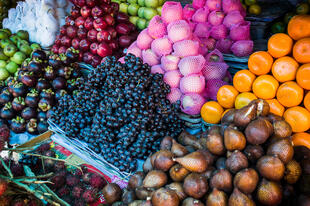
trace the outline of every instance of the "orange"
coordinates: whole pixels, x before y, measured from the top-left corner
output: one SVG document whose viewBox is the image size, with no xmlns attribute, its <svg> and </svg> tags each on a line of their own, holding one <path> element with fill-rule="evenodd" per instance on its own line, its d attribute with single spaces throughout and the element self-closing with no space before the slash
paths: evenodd
<svg viewBox="0 0 310 206">
<path fill-rule="evenodd" d="M 280 82 L 284 82 L 288 81 L 295 80 L 297 70 L 299 66 L 299 65 L 293 58 L 288 56 L 285 56 L 280 58 L 275 61 L 272 67 L 272 73 L 275 78 Z"/>
<path fill-rule="evenodd" d="M 270 107 L 270 113 L 280 116 L 284 116 L 283 115 L 285 109 L 283 105 L 281 105 L 277 99 L 269 99 L 271 100 L 266 100 L 268 103 Z"/>
<path fill-rule="evenodd" d="M 222 114 L 224 111 L 224 110 L 220 104 L 214 101 L 209 101 L 204 104 L 201 109 L 201 116 L 204 121 L 211 124 L 216 124 L 220 122 L 222 115 Z"/>
<path fill-rule="evenodd" d="M 253 92 L 258 98 L 267 99 L 271 99 L 275 97 L 276 95 L 277 90 L 279 86 L 279 84 L 278 82 L 273 76 L 269 75 L 262 75 L 258 77 L 257 77 L 253 83 L 252 88 Z"/>
<path fill-rule="evenodd" d="M 217 96 L 217 100 L 220 105 L 225 108 L 233 108 L 234 106 L 235 99 L 236 97 L 239 93 L 233 86 L 229 85 L 223 85 L 218 91 Z"/>
<path fill-rule="evenodd" d="M 275 58 L 277 58 L 282 57 L 287 55 L 291 52 L 293 45 L 293 41 L 289 35 L 282 33 L 277 33 L 270 37 L 270 38 L 268 41 L 268 52 Z"/>
<path fill-rule="evenodd" d="M 249 92 L 242 92 L 244 93 L 240 93 L 236 98 L 235 103 L 235 108 L 238 109 L 239 109 L 249 104 L 252 100 L 257 99 L 257 98 L 253 93 Z"/>
<path fill-rule="evenodd" d="M 305 132 L 298 132 L 300 133 L 296 133 L 292 135 L 292 142 L 293 146 L 304 146 L 308 148 L 309 150 L 310 148 L 310 134 Z"/>
<path fill-rule="evenodd" d="M 298 105 L 302 102 L 304 94 L 304 92 L 302 88 L 295 82 L 293 81 L 282 83 L 278 89 L 277 94 L 277 99 L 283 106 L 288 107 L 293 107 Z"/>
<path fill-rule="evenodd" d="M 289 108 L 285 111 L 283 116 L 285 120 L 289 123 L 292 128 L 292 131 L 295 132 L 302 132 L 307 131 L 310 127 L 310 112 L 304 108 L 299 106 L 295 106 L 297 107 L 293 107 Z"/>
<path fill-rule="evenodd" d="M 309 111 L 310 111 L 310 92 L 309 92 L 305 95 L 303 103 L 305 108 Z"/>
<path fill-rule="evenodd" d="M 299 85 L 303 88 L 307 90 L 310 90 L 310 64 L 305 64 L 301 66 L 297 71 L 296 80 Z"/>
<path fill-rule="evenodd" d="M 271 69 L 273 63 L 273 59 L 271 55 L 267 52 L 263 51 L 259 51 L 254 53 L 249 57 L 248 64 L 249 70 L 256 75 L 261 75 L 269 73 Z"/>
<path fill-rule="evenodd" d="M 288 33 L 294 40 L 298 40 L 306 37 L 310 37 L 310 31 L 309 27 L 310 23 L 310 15 L 295 15 L 290 21 L 287 28 L 288 32 Z"/>
<path fill-rule="evenodd" d="M 233 80 L 233 86 L 240 92 L 248 92 L 252 90 L 252 86 L 253 82 L 254 81 L 256 77 L 253 73 L 248 70 L 240 70 L 234 75 Z"/>
<path fill-rule="evenodd" d="M 310 38 L 304 38 L 299 40 L 295 43 L 295 44 L 293 48 L 293 56 L 297 62 L 302 63 L 310 63 Z M 309 29 L 310 31 L 310 26 Z"/>
</svg>

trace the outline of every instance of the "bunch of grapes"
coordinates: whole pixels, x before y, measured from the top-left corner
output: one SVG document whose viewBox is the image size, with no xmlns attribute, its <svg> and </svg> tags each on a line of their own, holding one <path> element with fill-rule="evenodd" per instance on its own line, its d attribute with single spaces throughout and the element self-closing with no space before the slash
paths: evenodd
<svg viewBox="0 0 310 206">
<path fill-rule="evenodd" d="M 51 120 L 63 129 L 69 137 L 79 139 L 87 142 L 92 150 L 100 154 L 109 162 L 113 164 L 122 171 L 135 171 L 137 164 L 136 159 L 146 159 L 149 154 L 159 148 L 161 137 L 168 136 L 176 137 L 182 130 L 183 122 L 176 116 L 179 111 L 180 103 L 172 104 L 166 99 L 166 95 L 170 92 L 170 86 L 164 83 L 162 74 L 151 74 L 149 65 L 143 63 L 141 59 L 134 56 L 129 53 L 125 58 L 124 64 L 116 60 L 115 57 L 108 57 L 104 63 L 91 71 L 87 78 L 82 79 L 78 82 L 79 92 L 75 95 L 66 95 L 59 101 L 59 105 L 53 109 Z"/>
</svg>

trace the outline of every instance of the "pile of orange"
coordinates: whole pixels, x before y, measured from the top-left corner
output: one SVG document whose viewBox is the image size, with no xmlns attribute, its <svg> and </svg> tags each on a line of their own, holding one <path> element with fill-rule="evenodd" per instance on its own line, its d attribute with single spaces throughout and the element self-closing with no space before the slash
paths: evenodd
<svg viewBox="0 0 310 206">
<path fill-rule="evenodd" d="M 291 125 L 294 132 L 304 132 L 310 129 L 310 15 L 300 15 L 292 18 L 288 26 L 288 34 L 280 33 L 273 35 L 268 41 L 268 51 L 259 51 L 254 53 L 249 57 L 248 64 L 248 70 L 242 70 L 236 73 L 233 79 L 233 86 L 227 85 L 220 88 L 217 94 L 217 101 L 211 104 L 206 102 L 206 107 L 215 106 L 212 115 L 213 119 L 204 110 L 205 106 L 202 107 L 201 114 L 202 118 L 209 123 L 218 123 L 225 110 L 233 108 L 239 109 L 246 105 L 252 100 L 258 98 L 265 99 L 269 103 L 272 113 L 284 117 L 287 122 Z M 215 109 L 218 113 L 214 113 Z"/>
</svg>

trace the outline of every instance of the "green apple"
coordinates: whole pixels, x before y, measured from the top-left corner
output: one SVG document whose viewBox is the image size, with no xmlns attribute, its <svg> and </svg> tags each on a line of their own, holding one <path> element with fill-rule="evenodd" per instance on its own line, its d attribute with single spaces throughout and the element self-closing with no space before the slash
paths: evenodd
<svg viewBox="0 0 310 206">
<path fill-rule="evenodd" d="M 3 50 L 4 54 L 9 57 L 11 57 L 16 53 L 17 49 L 18 48 L 14 45 L 12 44 L 8 44 L 10 45 L 5 46 Z"/>
<path fill-rule="evenodd" d="M 161 15 L 162 10 L 162 6 L 156 8 L 158 14 Z"/>
<path fill-rule="evenodd" d="M 15 34 L 11 35 L 9 38 L 16 46 L 18 42 L 18 41 L 22 40 L 19 38 L 21 37 L 19 37 Z"/>
<path fill-rule="evenodd" d="M 20 30 L 16 33 L 18 37 L 24 40 L 27 40 L 28 42 L 29 38 L 29 35 L 27 31 L 23 30 Z"/>
<path fill-rule="evenodd" d="M 0 45 L 2 49 L 6 47 L 5 46 L 9 45 L 9 44 L 13 45 L 13 42 L 11 40 L 7 39 L 3 39 L 0 41 Z"/>
<path fill-rule="evenodd" d="M 20 47 L 24 45 L 28 45 L 29 47 L 29 42 L 25 40 L 20 40 L 17 42 L 17 46 L 20 50 Z"/>
<path fill-rule="evenodd" d="M 139 5 L 135 4 L 130 4 L 128 7 L 128 14 L 132 16 L 137 16 L 138 11 L 139 7 Z"/>
<path fill-rule="evenodd" d="M 0 31 L 0 39 L 7 39 L 8 38 L 8 34 L 4 31 Z"/>
<path fill-rule="evenodd" d="M 33 51 L 36 50 L 41 49 L 40 45 L 36 43 L 32 43 L 30 46 Z"/>
<path fill-rule="evenodd" d="M 145 5 L 145 0 L 138 0 L 138 5 L 144 7 Z"/>
<path fill-rule="evenodd" d="M 119 6 L 119 11 L 124 13 L 127 14 L 128 4 L 126 3 L 121 3 Z"/>
<path fill-rule="evenodd" d="M 127 3 L 132 4 L 137 4 L 137 0 L 127 0 Z"/>
<path fill-rule="evenodd" d="M 131 16 L 130 15 L 129 20 L 132 24 L 136 25 L 137 21 L 139 18 L 140 17 L 135 16 Z"/>
<path fill-rule="evenodd" d="M 167 0 L 158 0 L 159 2 L 159 6 L 162 6 L 165 2 Z"/>
<path fill-rule="evenodd" d="M 9 59 L 14 62 L 15 62 L 15 63 L 20 65 L 20 64 L 24 63 L 23 62 L 26 58 L 26 56 L 23 52 L 19 51 L 17 52 L 13 55 L 14 56 Z"/>
<path fill-rule="evenodd" d="M 5 68 L 6 68 L 6 69 L 10 74 L 14 74 L 17 70 L 19 66 L 14 62 L 12 61 L 8 63 Z"/>
<path fill-rule="evenodd" d="M 144 18 L 148 20 L 150 20 L 155 16 L 157 15 L 157 11 L 155 9 L 146 7 L 144 10 Z"/>
<path fill-rule="evenodd" d="M 149 20 L 147 21 L 146 22 L 146 28 L 149 26 L 150 20 Z"/>
<path fill-rule="evenodd" d="M 11 35 L 12 35 L 11 31 L 9 29 L 5 28 L 1 29 L 0 30 L 1 31 L 3 31 L 7 33 L 9 37 Z"/>
<path fill-rule="evenodd" d="M 145 6 L 148 7 L 155 8 L 159 6 L 159 0 L 145 0 Z"/>
<path fill-rule="evenodd" d="M 141 30 L 145 29 L 146 27 L 146 19 L 140 18 L 139 18 L 136 23 L 137 27 Z"/>
<path fill-rule="evenodd" d="M 0 80 L 3 81 L 5 80 L 10 76 L 8 72 L 5 68 L 0 68 Z"/>
<path fill-rule="evenodd" d="M 30 46 L 28 45 L 22 45 L 19 47 L 20 51 L 24 53 L 28 56 L 32 53 L 32 50 Z"/>
<path fill-rule="evenodd" d="M 144 11 L 146 7 L 140 7 L 138 10 L 138 17 L 143 18 L 144 18 Z"/>
<path fill-rule="evenodd" d="M 0 68 L 5 68 L 7 64 L 8 63 L 4 60 L 0 60 Z"/>
<path fill-rule="evenodd" d="M 2 48 L 0 51 L 0 60 L 6 60 L 9 58 L 5 55 L 4 54 Z"/>
</svg>

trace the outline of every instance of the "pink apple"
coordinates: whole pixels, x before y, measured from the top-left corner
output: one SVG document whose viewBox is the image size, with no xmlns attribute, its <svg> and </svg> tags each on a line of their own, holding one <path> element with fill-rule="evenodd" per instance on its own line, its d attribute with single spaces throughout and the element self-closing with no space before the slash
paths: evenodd
<svg viewBox="0 0 310 206">
<path fill-rule="evenodd" d="M 85 52 L 83 55 L 83 62 L 88 63 L 86 64 L 90 64 L 94 55 L 93 54 L 89 52 Z"/>
<path fill-rule="evenodd" d="M 84 28 L 88 30 L 91 30 L 93 27 L 93 21 L 94 21 L 92 17 L 87 17 L 84 23 Z"/>
<path fill-rule="evenodd" d="M 69 25 L 71 26 L 68 26 L 66 30 L 67 36 L 71 38 L 75 38 L 77 34 L 77 27 L 73 26 Z"/>
<path fill-rule="evenodd" d="M 97 18 L 103 16 L 103 12 L 104 13 L 102 8 L 98 7 L 100 6 L 97 6 L 93 7 L 91 11 L 91 15 L 95 18 Z"/>
<path fill-rule="evenodd" d="M 75 24 L 78 28 L 82 28 L 84 24 L 85 20 L 81 15 L 80 18 L 79 16 L 76 20 L 75 18 Z"/>
<path fill-rule="evenodd" d="M 91 9 L 89 7 L 85 6 L 83 6 L 80 10 L 80 12 L 82 16 L 82 17 L 86 18 L 90 16 L 91 14 Z"/>
<path fill-rule="evenodd" d="M 87 36 L 88 40 L 92 42 L 96 41 L 97 39 L 97 34 L 98 32 L 94 29 L 92 29 L 88 31 Z"/>
</svg>

